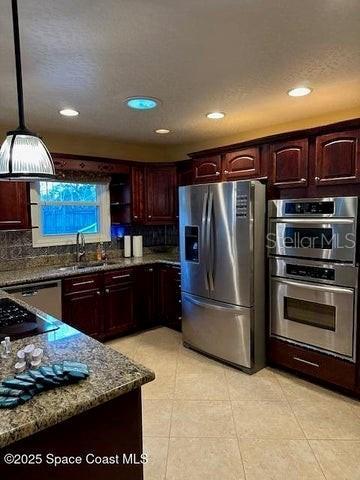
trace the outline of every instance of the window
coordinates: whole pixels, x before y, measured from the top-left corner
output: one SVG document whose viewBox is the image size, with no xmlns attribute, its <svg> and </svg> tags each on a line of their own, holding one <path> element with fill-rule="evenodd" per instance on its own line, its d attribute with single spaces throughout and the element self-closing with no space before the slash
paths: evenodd
<svg viewBox="0 0 360 480">
<path fill-rule="evenodd" d="M 52 181 L 40 181 L 33 184 L 31 188 L 31 214 L 33 230 L 33 243 L 35 247 L 56 245 L 75 244 L 77 232 L 82 232 L 85 236 L 87 242 L 110 241 L 110 213 L 109 190 L 108 184 L 102 183 L 89 183 Z"/>
</svg>

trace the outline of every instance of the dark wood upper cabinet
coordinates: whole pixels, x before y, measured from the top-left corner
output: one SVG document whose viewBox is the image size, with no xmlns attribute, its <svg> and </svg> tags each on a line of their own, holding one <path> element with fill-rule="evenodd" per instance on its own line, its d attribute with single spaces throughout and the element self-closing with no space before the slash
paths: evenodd
<svg viewBox="0 0 360 480">
<path fill-rule="evenodd" d="M 59 153 L 51 153 L 57 174 L 65 173 L 67 171 L 82 171 L 103 174 L 128 174 L 130 170 L 129 165 L 123 161 L 114 159 L 97 157 Z"/>
<path fill-rule="evenodd" d="M 30 223 L 28 193 L 28 184 L 24 182 L 0 182 L 0 230 L 26 229 L 31 227 Z"/>
<path fill-rule="evenodd" d="M 353 130 L 328 134 L 319 136 L 316 139 L 315 164 L 315 184 L 320 185 L 324 185 L 344 183 L 355 183 L 360 181 L 360 149 L 359 145 L 360 135 L 360 130 Z"/>
<path fill-rule="evenodd" d="M 177 184 L 177 174 L 175 166 L 153 166 L 145 168 L 145 183 L 146 209 L 145 222 L 148 224 L 160 224 L 173 223 L 176 219 L 176 206 Z"/>
<path fill-rule="evenodd" d="M 225 180 L 238 180 L 252 178 L 260 176 L 260 150 L 257 146 L 252 148 L 248 148 L 224 154 L 223 159 L 223 175 Z"/>
<path fill-rule="evenodd" d="M 132 223 L 144 223 L 145 217 L 145 171 L 144 167 L 140 167 L 136 166 L 131 168 L 131 193 L 132 199 L 131 203 L 132 209 Z"/>
<path fill-rule="evenodd" d="M 183 161 L 177 162 L 177 170 L 178 186 L 184 186 L 193 184 L 193 165 L 191 160 L 187 160 Z"/>
<path fill-rule="evenodd" d="M 299 140 L 282 142 L 278 142 L 270 145 L 269 153 L 270 155 L 270 176 L 272 185 L 279 188 L 289 188 L 301 186 L 305 187 L 307 185 L 308 169 L 308 139 L 301 139 Z"/>
<path fill-rule="evenodd" d="M 197 159 L 194 160 L 193 169 L 194 183 L 202 183 L 217 182 L 221 180 L 221 155 L 216 155 Z"/>
</svg>

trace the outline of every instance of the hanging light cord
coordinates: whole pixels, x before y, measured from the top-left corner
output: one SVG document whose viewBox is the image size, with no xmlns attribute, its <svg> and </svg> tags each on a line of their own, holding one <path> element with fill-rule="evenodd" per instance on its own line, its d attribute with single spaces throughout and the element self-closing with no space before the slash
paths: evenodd
<svg viewBox="0 0 360 480">
<path fill-rule="evenodd" d="M 19 124 L 18 128 L 22 130 L 26 130 L 24 115 L 23 87 L 22 82 L 22 68 L 21 63 L 20 40 L 19 30 L 18 13 L 18 9 L 17 0 L 12 0 L 12 8 L 13 26 L 14 40 L 15 54 L 16 70 L 17 90 L 18 104 Z"/>
</svg>

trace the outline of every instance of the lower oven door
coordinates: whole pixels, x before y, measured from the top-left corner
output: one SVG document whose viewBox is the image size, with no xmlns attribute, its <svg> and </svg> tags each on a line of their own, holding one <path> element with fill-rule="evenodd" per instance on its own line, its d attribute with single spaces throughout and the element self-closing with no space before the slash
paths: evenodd
<svg viewBox="0 0 360 480">
<path fill-rule="evenodd" d="M 313 283 L 299 282 L 283 278 L 271 277 L 271 335 L 283 339 L 287 339 L 304 345 L 321 349 L 349 359 L 355 360 L 354 346 L 355 324 L 354 320 L 355 304 L 355 289 L 333 286 L 326 286 Z"/>
</svg>

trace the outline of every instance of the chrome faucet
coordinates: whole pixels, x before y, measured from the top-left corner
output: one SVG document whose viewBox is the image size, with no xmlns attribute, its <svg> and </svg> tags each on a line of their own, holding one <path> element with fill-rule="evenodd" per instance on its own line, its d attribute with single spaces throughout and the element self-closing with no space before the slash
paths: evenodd
<svg viewBox="0 0 360 480">
<path fill-rule="evenodd" d="M 84 257 L 86 252 L 85 249 L 85 238 L 82 232 L 79 231 L 77 234 L 76 239 L 76 260 L 77 262 L 81 262 L 82 258 Z"/>
</svg>

